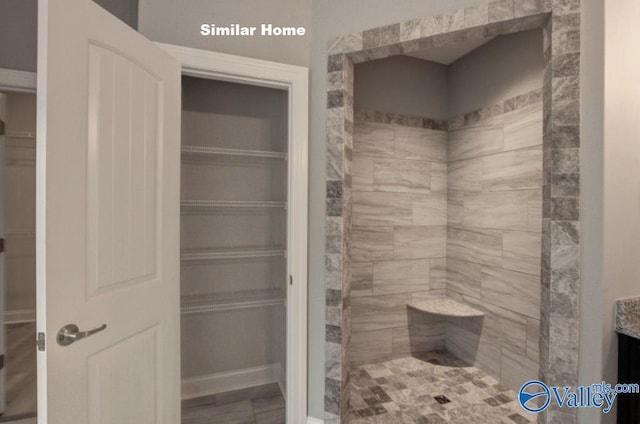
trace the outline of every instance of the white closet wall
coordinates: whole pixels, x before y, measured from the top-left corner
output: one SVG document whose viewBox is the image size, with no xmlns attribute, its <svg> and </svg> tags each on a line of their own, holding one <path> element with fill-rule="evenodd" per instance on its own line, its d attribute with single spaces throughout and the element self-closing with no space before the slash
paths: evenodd
<svg viewBox="0 0 640 424">
<path fill-rule="evenodd" d="M 287 109 L 288 95 L 286 91 L 190 77 L 183 77 L 182 155 L 181 282 L 182 306 L 182 365 L 184 397 L 189 397 L 191 393 L 212 393 L 278 381 L 284 389 L 285 343 L 286 328 L 285 314 L 287 215 Z M 195 382 L 206 389 L 193 389 Z"/>
<path fill-rule="evenodd" d="M 6 180 L 5 197 L 6 279 L 6 320 L 31 320 L 35 319 L 35 205 L 36 109 L 36 94 L 24 94 L 12 93 L 6 95 L 6 145 L 4 170 Z"/>
</svg>

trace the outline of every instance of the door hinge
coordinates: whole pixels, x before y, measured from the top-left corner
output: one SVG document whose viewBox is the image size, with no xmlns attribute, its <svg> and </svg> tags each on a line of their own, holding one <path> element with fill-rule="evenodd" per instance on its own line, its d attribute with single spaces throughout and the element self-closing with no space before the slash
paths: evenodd
<svg viewBox="0 0 640 424">
<path fill-rule="evenodd" d="M 293 284 L 293 279 L 292 275 L 289 276 L 289 281 L 291 287 Z"/>
<path fill-rule="evenodd" d="M 0 370 L 4 369 L 5 365 L 5 355 L 3 354 L 1 355 L 0 356 Z"/>
<path fill-rule="evenodd" d="M 45 351 L 45 333 L 41 332 L 39 332 L 37 336 L 37 346 L 39 351 Z"/>
<path fill-rule="evenodd" d="M 0 238 L 0 253 L 4 252 L 5 250 L 5 240 L 4 238 Z"/>
</svg>

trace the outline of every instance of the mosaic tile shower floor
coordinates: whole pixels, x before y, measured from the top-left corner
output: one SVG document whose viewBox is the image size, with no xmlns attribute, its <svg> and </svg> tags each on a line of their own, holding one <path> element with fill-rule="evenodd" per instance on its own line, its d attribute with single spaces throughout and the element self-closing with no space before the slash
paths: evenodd
<svg viewBox="0 0 640 424">
<path fill-rule="evenodd" d="M 349 424 L 475 424 L 492 423 L 515 424 L 536 423 L 536 417 L 525 412 L 518 403 L 516 393 L 483 372 L 446 353 L 440 352 L 431 352 L 412 357 L 402 358 L 374 364 L 363 365 L 351 371 L 352 390 L 351 395 L 351 407 Z"/>
</svg>

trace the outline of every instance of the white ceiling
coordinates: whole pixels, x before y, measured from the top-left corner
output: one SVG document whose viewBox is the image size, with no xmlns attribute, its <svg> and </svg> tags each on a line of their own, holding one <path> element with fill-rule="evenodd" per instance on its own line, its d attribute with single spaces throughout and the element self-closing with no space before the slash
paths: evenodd
<svg viewBox="0 0 640 424">
<path fill-rule="evenodd" d="M 432 48 L 425 50 L 408 53 L 405 55 L 420 59 L 438 63 L 445 65 L 449 65 L 467 54 L 493 39 L 494 38 L 486 38 L 484 39 L 480 39 L 464 41 L 441 47 Z"/>
</svg>

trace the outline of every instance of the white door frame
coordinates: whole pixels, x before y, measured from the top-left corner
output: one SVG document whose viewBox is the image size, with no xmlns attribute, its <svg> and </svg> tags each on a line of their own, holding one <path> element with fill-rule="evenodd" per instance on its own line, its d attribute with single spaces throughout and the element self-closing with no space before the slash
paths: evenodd
<svg viewBox="0 0 640 424">
<path fill-rule="evenodd" d="M 307 284 L 308 184 L 308 69 L 303 67 L 208 51 L 160 43 L 156 43 L 181 62 L 183 75 L 253 85 L 284 89 L 289 92 L 288 113 L 288 182 L 288 247 L 287 251 L 288 273 L 294 283 L 288 285 L 287 302 L 287 341 L 286 356 L 287 360 L 286 373 L 287 424 L 305 423 L 307 419 Z"/>
</svg>

